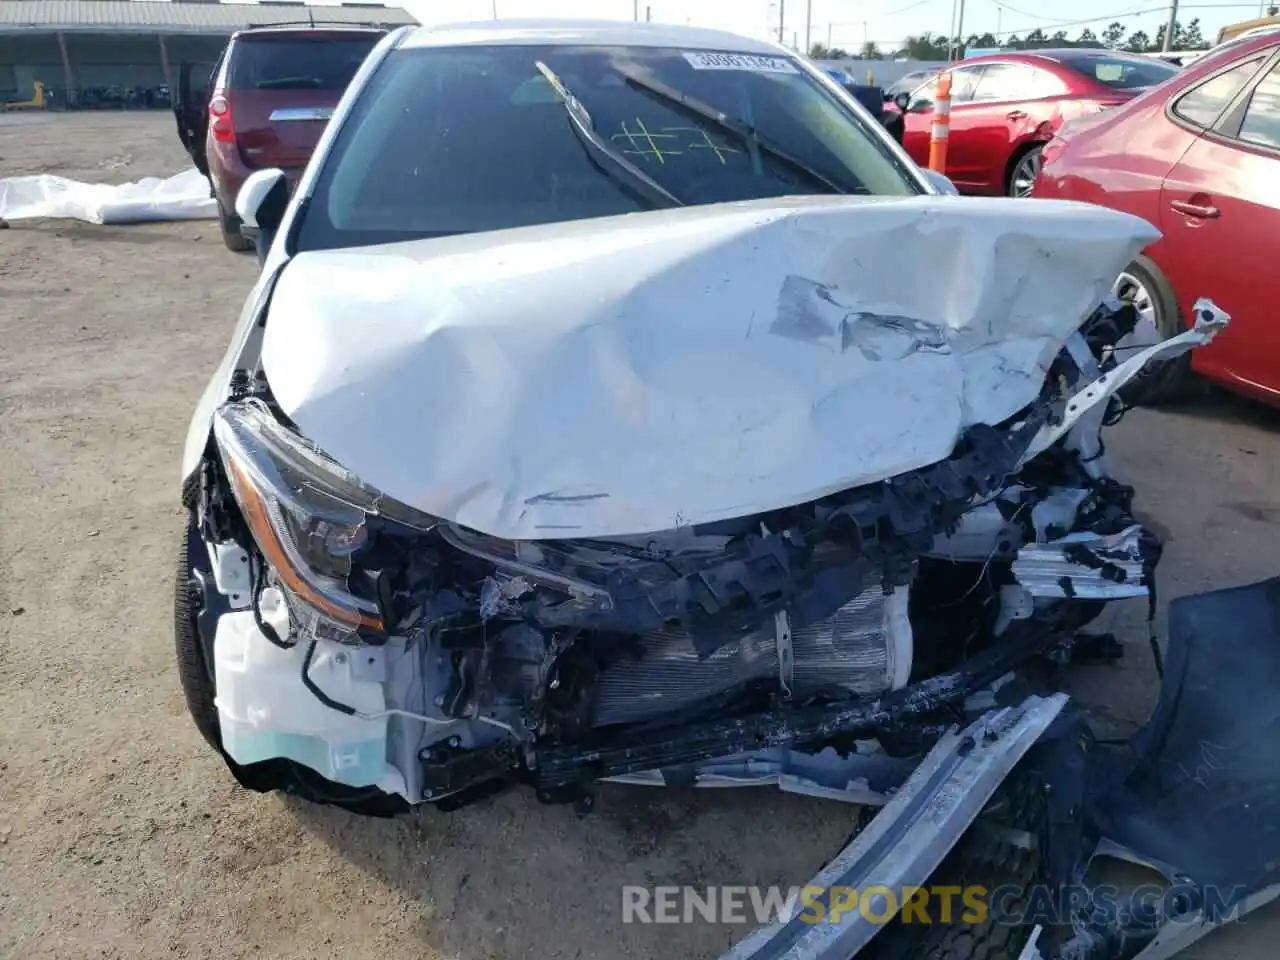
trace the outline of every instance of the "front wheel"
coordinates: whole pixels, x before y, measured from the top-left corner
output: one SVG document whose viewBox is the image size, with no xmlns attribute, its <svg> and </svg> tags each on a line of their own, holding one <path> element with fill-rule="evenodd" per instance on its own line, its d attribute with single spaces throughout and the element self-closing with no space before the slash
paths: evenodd
<svg viewBox="0 0 1280 960">
<path fill-rule="evenodd" d="M 1119 275 L 1113 285 L 1112 292 L 1117 298 L 1132 304 L 1139 317 L 1133 332 L 1115 345 L 1116 362 L 1124 362 L 1137 351 L 1177 335 L 1186 328 L 1175 293 L 1159 267 L 1147 257 L 1139 257 Z M 1127 404 L 1153 406 L 1183 398 L 1193 392 L 1196 381 L 1192 371 L 1190 353 L 1185 353 L 1172 359 L 1152 361 L 1120 390 L 1121 399 Z"/>
<path fill-rule="evenodd" d="M 1012 167 L 1007 184 L 1009 197 L 1020 198 L 1030 196 L 1042 165 L 1042 145 L 1036 145 L 1027 150 L 1017 158 Z"/>
</svg>

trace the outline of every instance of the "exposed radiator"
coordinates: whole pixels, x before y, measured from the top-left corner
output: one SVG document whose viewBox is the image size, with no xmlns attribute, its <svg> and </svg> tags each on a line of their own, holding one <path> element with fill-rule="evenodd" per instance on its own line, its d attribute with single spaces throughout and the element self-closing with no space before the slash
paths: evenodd
<svg viewBox="0 0 1280 960">
<path fill-rule="evenodd" d="M 777 634 L 772 620 L 758 630 L 724 646 L 706 659 L 700 659 L 689 636 L 682 631 L 662 631 L 643 636 L 644 655 L 640 660 L 625 659 L 608 668 L 601 679 L 594 724 L 599 725 L 636 722 L 690 707 L 753 681 L 768 680 L 778 683 L 780 673 Z M 833 685 L 858 694 L 876 694 L 906 685 L 911 669 L 912 637 L 907 608 L 908 589 L 902 586 L 886 597 L 877 577 L 860 594 L 826 620 L 792 630 L 792 698 L 798 701 Z"/>
</svg>

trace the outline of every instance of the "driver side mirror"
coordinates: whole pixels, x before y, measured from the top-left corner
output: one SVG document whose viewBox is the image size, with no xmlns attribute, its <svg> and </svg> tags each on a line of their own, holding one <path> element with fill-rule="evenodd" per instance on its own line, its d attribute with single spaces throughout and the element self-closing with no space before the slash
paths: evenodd
<svg viewBox="0 0 1280 960">
<path fill-rule="evenodd" d="M 901 112 L 906 113 L 911 105 L 911 98 L 909 92 L 900 92 L 893 97 L 893 103 Z"/>
<path fill-rule="evenodd" d="M 288 184 L 284 172 L 277 168 L 258 170 L 245 179 L 236 197 L 235 209 L 244 226 L 257 233 L 255 239 L 260 264 L 264 261 L 285 214 L 289 198 Z"/>
</svg>

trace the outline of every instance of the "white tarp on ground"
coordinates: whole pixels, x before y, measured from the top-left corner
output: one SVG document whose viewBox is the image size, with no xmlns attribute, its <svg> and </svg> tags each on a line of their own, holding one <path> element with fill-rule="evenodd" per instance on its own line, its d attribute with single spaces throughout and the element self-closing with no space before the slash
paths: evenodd
<svg viewBox="0 0 1280 960">
<path fill-rule="evenodd" d="M 11 221 L 40 218 L 75 219 L 97 224 L 124 224 L 141 222 L 214 218 L 217 214 L 216 202 L 210 197 L 208 180 L 193 168 L 165 179 L 149 178 L 118 185 L 85 183 L 47 174 L 0 179 L 0 219 Z"/>
<path fill-rule="evenodd" d="M 945 197 L 887 200 L 825 196 L 681 209 L 355 249 L 303 252 L 284 270 L 275 289 L 261 352 L 274 397 L 301 432 L 374 488 L 426 512 L 501 538 L 600 537 L 650 532 L 789 506 L 942 460 L 969 424 L 1001 422 L 1038 396 L 1052 358 L 1107 293 L 1117 273 L 1159 233 L 1141 219 L 1069 202 Z"/>
</svg>

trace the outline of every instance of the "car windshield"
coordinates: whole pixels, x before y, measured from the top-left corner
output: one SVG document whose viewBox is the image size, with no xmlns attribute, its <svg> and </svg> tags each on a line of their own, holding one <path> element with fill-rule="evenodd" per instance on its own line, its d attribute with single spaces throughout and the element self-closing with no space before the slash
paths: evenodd
<svg viewBox="0 0 1280 960">
<path fill-rule="evenodd" d="M 637 171 L 683 205 L 816 193 L 910 195 L 924 192 L 908 168 L 847 104 L 787 58 L 656 48 L 511 45 L 393 50 L 363 90 L 323 166 L 297 234 L 297 249 L 329 249 L 621 214 L 654 208 L 654 190 L 637 189 Z M 587 112 L 594 138 L 576 127 L 547 75 L 555 79 Z"/>
<path fill-rule="evenodd" d="M 1062 63 L 1072 70 L 1114 89 L 1135 89 L 1158 85 L 1179 72 L 1178 66 L 1156 58 L 1111 56 L 1091 56 L 1075 58 L 1063 58 Z"/>
</svg>

